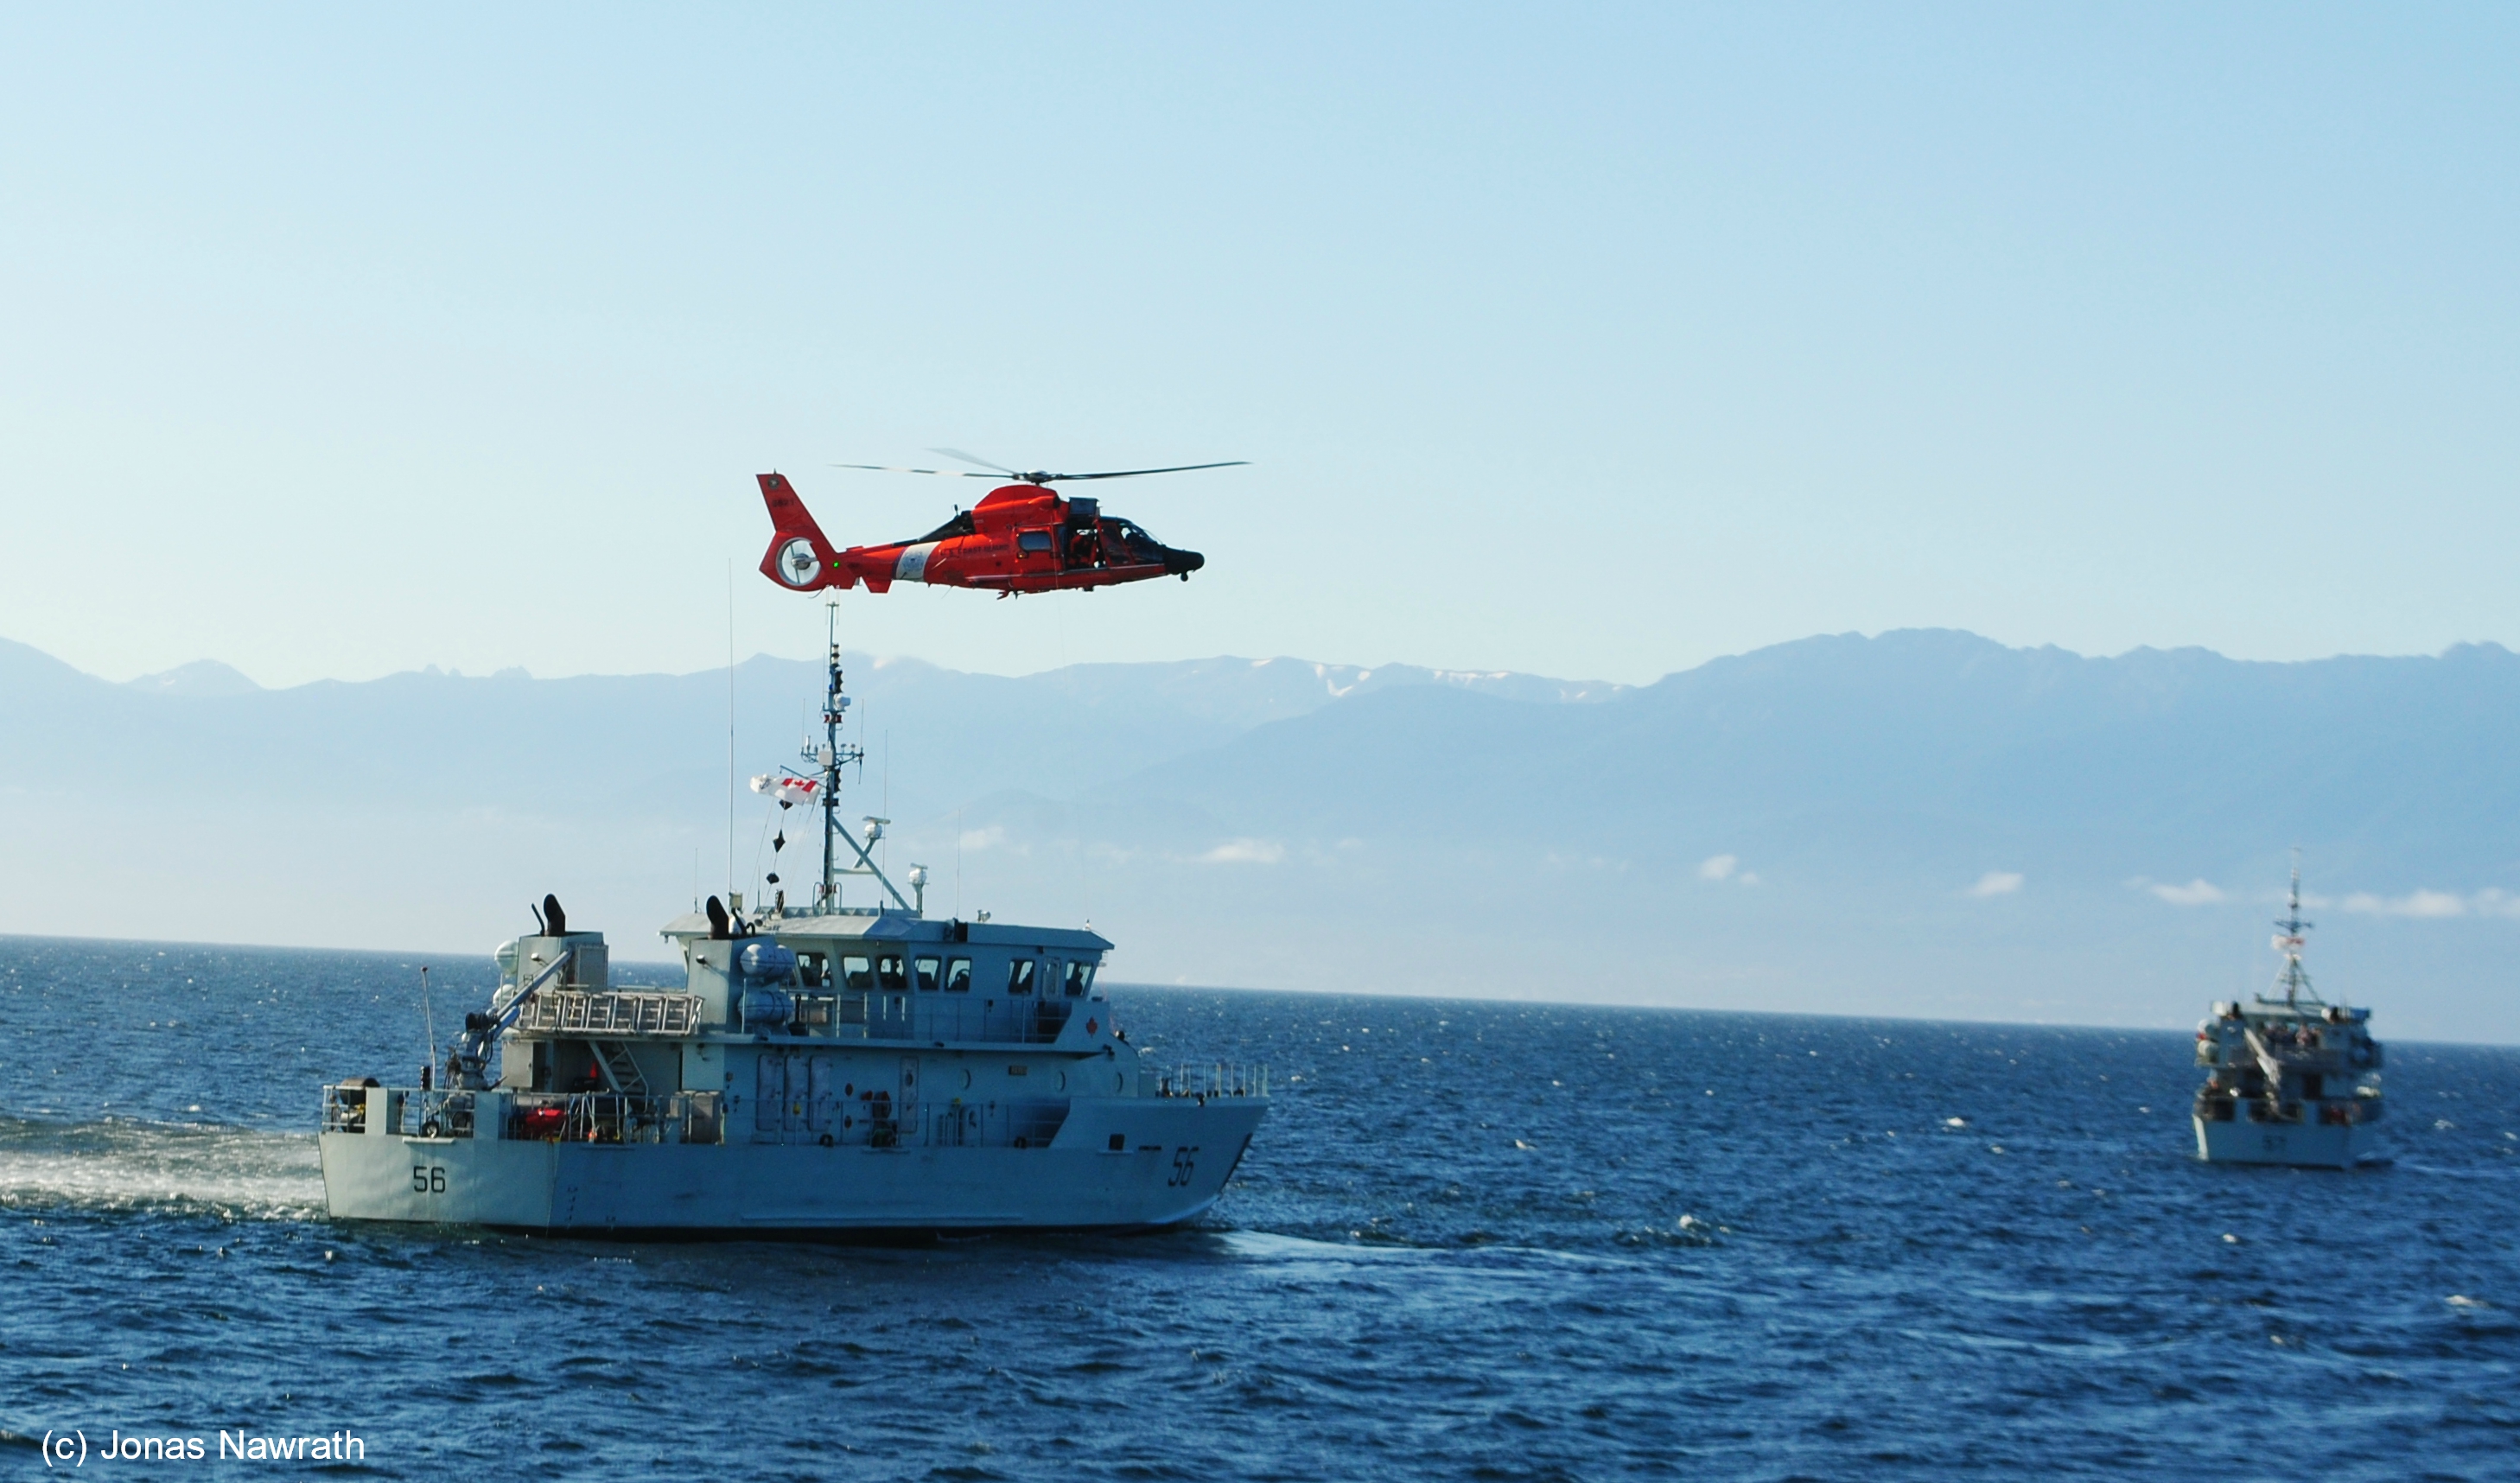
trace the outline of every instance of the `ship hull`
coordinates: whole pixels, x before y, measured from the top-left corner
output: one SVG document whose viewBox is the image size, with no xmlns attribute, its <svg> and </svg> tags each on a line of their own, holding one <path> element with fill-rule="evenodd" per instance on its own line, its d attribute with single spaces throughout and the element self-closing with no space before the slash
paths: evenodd
<svg viewBox="0 0 2520 1483">
<path fill-rule="evenodd" d="M 1134 1231 L 1176 1226 L 1196 1219 L 1217 1199 L 1262 1118 L 1265 1102 L 1170 1099 L 1081 1101 L 1050 1147 L 821 1146 L 817 1143 L 617 1144 L 410 1137 L 395 1133 L 326 1132 L 319 1137 L 329 1209 L 335 1220 L 479 1226 L 555 1234 L 806 1236 L 1021 1230 Z"/>
<path fill-rule="evenodd" d="M 2302 1167 L 2346 1168 L 2376 1153 L 2377 1135 L 2374 1129 L 2360 1123 L 2331 1124 L 2257 1122 L 2241 1119 L 2225 1122 L 2193 1117 L 2199 1157 L 2203 1161 Z"/>
</svg>

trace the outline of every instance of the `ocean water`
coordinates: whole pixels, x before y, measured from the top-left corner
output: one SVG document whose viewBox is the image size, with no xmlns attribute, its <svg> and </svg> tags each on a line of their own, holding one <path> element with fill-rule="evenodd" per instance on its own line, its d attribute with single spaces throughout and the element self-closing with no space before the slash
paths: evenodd
<svg viewBox="0 0 2520 1483">
<path fill-rule="evenodd" d="M 2105 1478 L 2392 1480 L 2520 1476 L 2520 1050 L 2391 1044 L 2389 1162 L 2345 1174 L 2200 1166 L 2190 1157 L 2188 1040 L 2174 1034 L 1115 987 L 1120 1021 L 1164 1056 L 1270 1061 L 1282 1094 L 1222 1204 L 1197 1231 L 1128 1238 L 996 1237 L 887 1247 L 723 1242 L 623 1244 L 329 1224 L 312 1137 L 322 1080 L 417 1068 L 423 1042 L 411 957 L 0 938 L 0 1465 L 32 1477 L 46 1432 L 131 1437 L 355 1433 L 366 1458 L 333 1471 L 381 1477 L 1083 1479 Z M 487 993 L 487 964 L 433 961 L 439 1033 Z M 91 1460 L 107 1476 L 244 1467 Z"/>
</svg>

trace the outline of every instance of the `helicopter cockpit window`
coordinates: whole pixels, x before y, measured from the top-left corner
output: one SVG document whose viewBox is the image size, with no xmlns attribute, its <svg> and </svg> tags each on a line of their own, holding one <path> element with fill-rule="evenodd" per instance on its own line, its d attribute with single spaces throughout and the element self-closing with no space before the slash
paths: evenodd
<svg viewBox="0 0 2520 1483">
<path fill-rule="evenodd" d="M 967 511 L 959 514 L 951 520 L 919 538 L 919 543 L 934 542 L 976 533 L 971 513 Z"/>
<path fill-rule="evenodd" d="M 1017 544 L 1020 551 L 1027 553 L 1047 553 L 1053 549 L 1052 535 L 1047 530 L 1026 530 L 1018 533 Z"/>
</svg>

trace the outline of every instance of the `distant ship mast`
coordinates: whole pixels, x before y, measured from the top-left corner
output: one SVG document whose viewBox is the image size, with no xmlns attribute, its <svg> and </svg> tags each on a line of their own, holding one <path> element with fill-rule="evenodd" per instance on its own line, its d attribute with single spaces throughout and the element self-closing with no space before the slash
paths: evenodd
<svg viewBox="0 0 2520 1483">
<path fill-rule="evenodd" d="M 2283 992 L 2283 1002 L 2292 1005 L 2304 1002 L 2323 1006 L 2324 1002 L 2314 989 L 2303 963 L 2306 931 L 2316 924 L 2301 918 L 2299 848 L 2293 851 L 2287 917 L 2274 921 L 2280 932 L 2272 939 L 2272 947 L 2284 957 L 2284 966 L 2277 975 L 2276 984 Z M 2261 996 L 2262 1002 L 2272 1002 L 2269 996 Z"/>
</svg>

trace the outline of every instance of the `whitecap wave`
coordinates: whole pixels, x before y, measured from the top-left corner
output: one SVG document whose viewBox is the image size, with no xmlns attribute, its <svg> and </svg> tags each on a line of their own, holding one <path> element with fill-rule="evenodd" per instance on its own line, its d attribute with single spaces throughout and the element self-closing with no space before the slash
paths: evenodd
<svg viewBox="0 0 2520 1483">
<path fill-rule="evenodd" d="M 174 1124 L 120 1118 L 67 1122 L 0 1116 L 0 1206 L 100 1210 L 202 1210 L 257 1219 L 321 1217 L 325 1209 L 318 1146 L 312 1134 L 260 1131 L 211 1124 Z"/>
<path fill-rule="evenodd" d="M 2500 1182 L 2520 1180 L 2520 1168 L 2497 1166 L 2446 1166 L 2419 1160 L 2388 1160 L 2387 1165 L 2415 1174 L 2452 1179 Z"/>
</svg>

